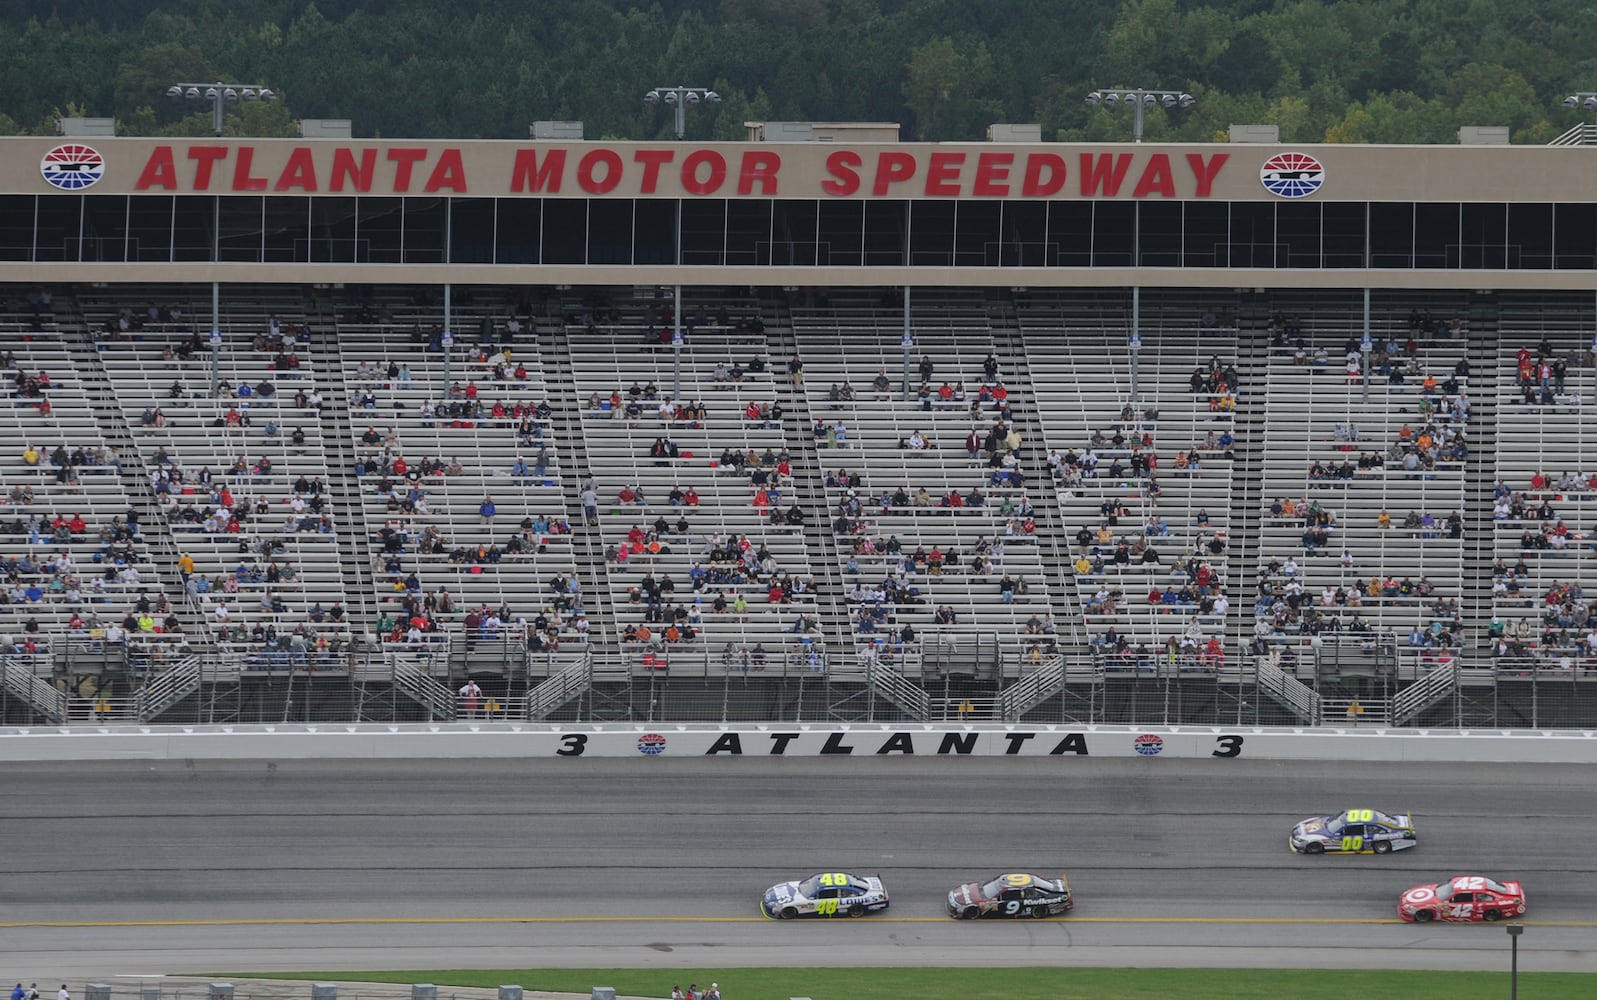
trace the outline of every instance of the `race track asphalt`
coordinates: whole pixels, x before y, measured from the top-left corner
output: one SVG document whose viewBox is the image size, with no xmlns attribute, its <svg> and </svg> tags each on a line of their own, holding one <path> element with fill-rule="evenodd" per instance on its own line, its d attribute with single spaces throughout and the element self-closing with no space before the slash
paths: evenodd
<svg viewBox="0 0 1597 1000">
<path fill-rule="evenodd" d="M 1401 889 L 1461 873 L 1523 879 L 1531 906 L 1519 959 L 1525 971 L 1597 971 L 1597 772 L 1564 765 L 1389 765 L 1149 759 L 656 759 L 624 760 L 183 762 L 7 765 L 0 780 L 0 952 L 19 977 L 71 981 L 178 972 L 623 966 L 706 969 L 774 965 L 1029 965 L 1505 969 L 1508 939 L 1500 925 L 1401 925 L 1393 912 Z M 1032 923 L 950 921 L 941 907 L 952 884 L 1008 870 L 1068 873 L 1079 902 L 1072 917 Z M 855 920 L 776 922 L 760 918 L 756 899 L 768 884 L 830 868 L 881 874 L 893 897 L 889 913 Z M 1384 857 L 1298 857 L 1286 850 L 1287 829 L 1304 816 L 1363 806 L 1416 813 L 1421 846 Z"/>
</svg>

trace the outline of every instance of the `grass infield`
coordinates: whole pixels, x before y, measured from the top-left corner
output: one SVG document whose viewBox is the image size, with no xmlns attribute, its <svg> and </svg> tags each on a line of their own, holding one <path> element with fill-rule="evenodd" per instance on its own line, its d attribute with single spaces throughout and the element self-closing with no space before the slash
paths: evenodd
<svg viewBox="0 0 1597 1000">
<path fill-rule="evenodd" d="M 699 970 L 597 969 L 445 970 L 380 972 L 235 973 L 241 977 L 346 982 L 433 983 L 447 1000 L 447 986 L 491 988 L 512 983 L 529 990 L 587 994 L 595 985 L 612 986 L 623 996 L 669 998 L 673 985 L 706 987 L 716 981 L 725 1000 L 787 1000 L 795 996 L 819 1000 L 1171 1000 L 1345 1000 L 1352 996 L 1400 997 L 1404 1000 L 1500 1000 L 1509 994 L 1508 972 L 1321 970 L 1059 968 L 1022 967 L 995 969 L 963 968 L 784 968 Z M 1535 1000 L 1588 1000 L 1597 995 L 1597 974 L 1557 973 L 1520 973 L 1520 995 Z"/>
</svg>

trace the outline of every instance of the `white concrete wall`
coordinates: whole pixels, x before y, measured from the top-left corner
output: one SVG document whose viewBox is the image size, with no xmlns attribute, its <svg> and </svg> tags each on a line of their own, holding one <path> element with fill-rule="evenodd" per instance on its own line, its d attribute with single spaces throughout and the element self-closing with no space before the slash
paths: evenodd
<svg viewBox="0 0 1597 1000">
<path fill-rule="evenodd" d="M 0 730 L 0 762 L 119 759 L 461 758 L 759 756 L 883 755 L 1082 756 L 1235 759 L 1312 759 L 1373 761 L 1597 763 L 1597 731 L 1445 731 L 1346 729 L 972 725 L 583 725 L 559 726 L 507 723 L 408 725 L 83 726 Z"/>
</svg>

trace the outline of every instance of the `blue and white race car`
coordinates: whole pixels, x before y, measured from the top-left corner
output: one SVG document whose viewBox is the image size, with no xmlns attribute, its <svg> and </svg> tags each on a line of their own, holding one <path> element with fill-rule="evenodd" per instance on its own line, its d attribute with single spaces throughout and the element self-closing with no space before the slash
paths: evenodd
<svg viewBox="0 0 1597 1000">
<path fill-rule="evenodd" d="M 871 911 L 887 909 L 889 902 L 888 893 L 878 876 L 862 876 L 839 872 L 826 872 L 813 875 L 801 881 L 781 883 L 768 889 L 761 900 L 761 909 L 765 916 L 775 919 L 789 919 L 805 916 L 826 917 L 839 916 L 860 917 Z"/>
</svg>

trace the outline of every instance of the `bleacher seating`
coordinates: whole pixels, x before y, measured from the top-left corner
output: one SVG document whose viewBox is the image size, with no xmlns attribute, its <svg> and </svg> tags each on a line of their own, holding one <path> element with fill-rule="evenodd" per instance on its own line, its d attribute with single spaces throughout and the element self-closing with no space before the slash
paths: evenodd
<svg viewBox="0 0 1597 1000">
<path fill-rule="evenodd" d="M 1113 669 L 1166 657 L 1179 671 L 1204 671 L 1273 645 L 1302 646 L 1316 639 L 1393 643 L 1432 663 L 1463 655 L 1585 670 L 1597 664 L 1586 589 L 1597 585 L 1597 435 L 1585 434 L 1583 412 L 1597 398 L 1590 347 L 1597 324 L 1586 296 L 1502 295 L 1494 311 L 1463 295 L 1383 293 L 1374 302 L 1370 371 L 1359 342 L 1364 326 L 1362 296 L 1338 291 L 1274 294 L 1165 290 L 1143 294 L 1136 352 L 1128 343 L 1130 294 L 1118 291 L 917 289 L 911 299 L 908 345 L 901 299 L 880 289 L 791 290 L 782 298 L 688 289 L 679 351 L 670 341 L 670 299 L 655 289 L 455 289 L 447 312 L 439 296 L 398 288 L 224 287 L 219 349 L 210 345 L 210 287 L 116 285 L 60 289 L 54 303 L 20 287 L 0 295 L 6 402 L 0 455 L 0 649 L 112 640 L 130 623 L 148 648 L 202 638 L 223 652 L 302 654 L 311 667 L 371 636 L 387 650 L 501 642 L 536 651 L 587 649 L 591 638 L 636 673 L 817 673 L 876 663 L 910 674 L 986 649 L 1012 678 L 1056 652 L 1095 653 Z M 598 509 L 591 527 L 576 500 L 590 472 Z M 157 499 L 116 462 L 141 465 Z M 76 336 L 91 335 L 97 358 L 78 358 Z M 787 351 L 802 358 L 802 380 L 789 379 Z"/>
</svg>

